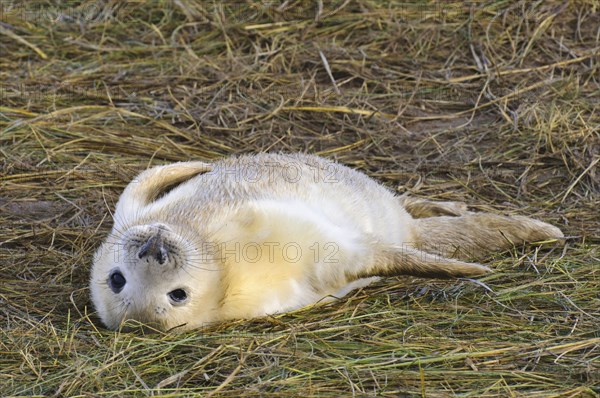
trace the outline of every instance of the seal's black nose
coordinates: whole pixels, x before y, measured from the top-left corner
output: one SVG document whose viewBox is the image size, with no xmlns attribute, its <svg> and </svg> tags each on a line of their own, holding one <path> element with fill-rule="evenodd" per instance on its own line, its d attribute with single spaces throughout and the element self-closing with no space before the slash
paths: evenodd
<svg viewBox="0 0 600 398">
<path fill-rule="evenodd" d="M 139 259 L 148 258 L 154 258 L 158 263 L 162 265 L 167 261 L 168 257 L 168 250 L 159 232 L 148 239 L 148 241 L 142 245 L 138 254 Z"/>
</svg>

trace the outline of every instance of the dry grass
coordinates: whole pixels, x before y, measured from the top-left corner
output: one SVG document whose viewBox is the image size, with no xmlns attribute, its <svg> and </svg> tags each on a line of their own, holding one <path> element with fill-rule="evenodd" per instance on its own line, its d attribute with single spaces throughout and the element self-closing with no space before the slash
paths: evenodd
<svg viewBox="0 0 600 398">
<path fill-rule="evenodd" d="M 138 2 L 2 2 L 0 17 L 1 84 L 0 123 L 0 389 L 2 395 L 109 396 L 137 395 L 188 396 L 199 393 L 209 396 L 321 396 L 376 395 L 418 397 L 594 397 L 600 395 L 600 216 L 600 130 L 599 34 L 600 4 L 596 1 L 387 3 L 375 1 L 295 2 L 201 2 L 173 0 Z M 436 199 L 463 200 L 486 209 L 536 216 L 560 226 L 571 237 L 563 249 L 516 248 L 487 260 L 499 272 L 481 279 L 485 286 L 465 280 L 444 282 L 404 278 L 389 279 L 341 301 L 270 318 L 219 325 L 207 331 L 177 335 L 142 335 L 110 332 L 101 327 L 90 305 L 87 284 L 92 252 L 111 226 L 110 211 L 128 179 L 150 164 L 192 159 L 205 159 L 256 151 L 302 151 L 321 154 L 362 170 L 394 189 Z"/>
</svg>

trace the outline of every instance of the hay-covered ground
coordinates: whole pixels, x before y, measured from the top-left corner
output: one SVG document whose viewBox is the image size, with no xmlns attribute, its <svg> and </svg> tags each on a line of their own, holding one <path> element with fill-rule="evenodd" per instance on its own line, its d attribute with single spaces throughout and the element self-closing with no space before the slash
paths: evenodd
<svg viewBox="0 0 600 398">
<path fill-rule="evenodd" d="M 599 38 L 600 5 L 597 1 L 386 2 L 382 1 L 282 2 L 147 1 L 21 2 L 0 1 L 0 96 L 0 395 L 95 396 L 269 396 L 536 397 L 596 397 L 600 392 L 600 175 L 600 99 Z M 201 332 L 145 335 L 105 331 L 92 310 L 87 284 L 92 254 L 112 225 L 110 214 L 122 189 L 135 174 L 150 165 L 189 159 L 211 160 L 222 156 L 259 151 L 297 151 L 320 154 L 366 172 L 392 189 L 434 199 L 467 201 L 477 209 L 533 216 L 560 226 L 569 237 L 564 246 L 518 247 L 483 260 L 498 271 L 479 281 L 390 278 L 339 301 L 269 318 L 223 324 Z"/>
</svg>

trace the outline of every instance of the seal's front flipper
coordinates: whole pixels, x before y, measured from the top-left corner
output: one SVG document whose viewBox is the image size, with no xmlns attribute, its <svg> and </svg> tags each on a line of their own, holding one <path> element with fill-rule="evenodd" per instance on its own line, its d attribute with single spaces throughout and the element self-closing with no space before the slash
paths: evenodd
<svg viewBox="0 0 600 398">
<path fill-rule="evenodd" d="M 437 255 L 427 253 L 412 247 L 388 247 L 382 246 L 374 252 L 374 262 L 351 277 L 356 279 L 377 276 L 393 276 L 406 275 L 431 278 L 443 278 L 470 277 L 482 275 L 491 272 L 489 268 L 479 264 L 466 262 L 442 257 Z"/>
<path fill-rule="evenodd" d="M 190 162 L 181 162 L 163 166 L 154 167 L 143 172 L 130 182 L 121 196 L 116 206 L 115 221 L 125 225 L 128 219 L 133 216 L 140 213 L 140 209 L 165 195 L 179 185 L 199 174 L 211 171 L 212 165 L 198 161 L 192 161 Z"/>
</svg>

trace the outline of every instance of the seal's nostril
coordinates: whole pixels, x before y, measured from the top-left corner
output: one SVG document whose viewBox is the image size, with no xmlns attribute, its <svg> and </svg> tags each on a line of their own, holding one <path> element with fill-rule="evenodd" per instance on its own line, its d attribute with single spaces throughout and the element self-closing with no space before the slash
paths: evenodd
<svg viewBox="0 0 600 398">
<path fill-rule="evenodd" d="M 168 255 L 168 250 L 165 248 L 161 241 L 161 245 L 157 251 L 155 255 L 155 259 L 157 260 L 160 265 L 164 264 L 167 259 Z"/>
<path fill-rule="evenodd" d="M 158 234 L 149 238 L 147 242 L 143 244 L 138 253 L 138 258 L 141 259 L 145 257 L 150 257 L 156 260 L 159 264 L 163 264 L 167 261 L 168 257 L 168 250 L 160 234 Z"/>
</svg>

